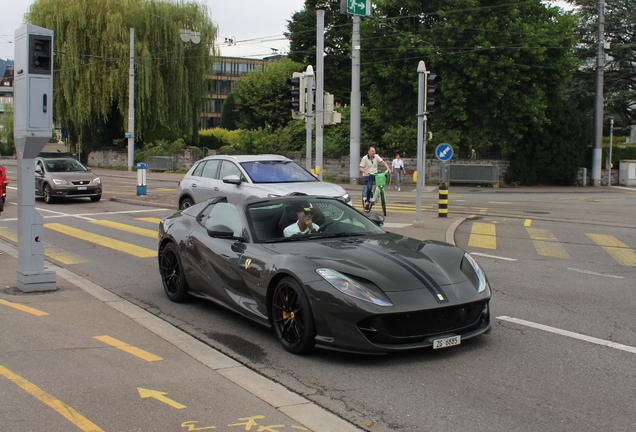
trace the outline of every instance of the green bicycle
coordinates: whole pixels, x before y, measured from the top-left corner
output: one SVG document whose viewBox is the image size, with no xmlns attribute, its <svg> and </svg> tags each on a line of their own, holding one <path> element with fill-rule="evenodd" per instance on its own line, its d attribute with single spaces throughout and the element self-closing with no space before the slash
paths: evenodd
<svg viewBox="0 0 636 432">
<path fill-rule="evenodd" d="M 368 207 L 365 206 L 366 200 L 366 196 L 367 188 L 365 184 L 362 194 L 362 198 L 363 208 L 366 213 L 369 213 L 374 204 L 378 202 L 379 197 L 382 205 L 383 215 L 385 216 L 387 215 L 386 208 L 386 197 L 384 188 L 386 183 L 386 176 L 387 172 L 371 174 L 375 177 L 375 185 L 372 197 Z"/>
</svg>

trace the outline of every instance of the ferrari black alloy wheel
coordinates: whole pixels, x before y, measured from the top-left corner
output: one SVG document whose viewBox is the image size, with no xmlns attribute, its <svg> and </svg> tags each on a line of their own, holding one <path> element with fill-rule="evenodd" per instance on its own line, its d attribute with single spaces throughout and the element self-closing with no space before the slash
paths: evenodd
<svg viewBox="0 0 636 432">
<path fill-rule="evenodd" d="M 166 294 L 169 299 L 174 302 L 181 302 L 185 301 L 188 295 L 188 287 L 184 275 L 183 270 L 177 248 L 173 243 L 169 243 L 162 249 L 160 264 L 160 270 L 163 286 Z"/>
<path fill-rule="evenodd" d="M 295 354 L 302 354 L 308 352 L 314 347 L 316 330 L 314 321 L 307 297 L 302 289 L 296 280 L 290 277 L 286 277 L 279 282 L 274 291 L 272 302 L 272 316 L 274 328 L 277 336 L 284 348 L 288 351 Z"/>
</svg>

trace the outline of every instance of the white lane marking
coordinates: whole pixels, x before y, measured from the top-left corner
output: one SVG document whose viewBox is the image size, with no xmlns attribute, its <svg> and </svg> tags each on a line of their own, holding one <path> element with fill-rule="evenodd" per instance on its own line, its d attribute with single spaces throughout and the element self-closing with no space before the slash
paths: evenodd
<svg viewBox="0 0 636 432">
<path fill-rule="evenodd" d="M 495 259 L 499 259 L 509 261 L 517 261 L 517 259 L 510 258 L 497 256 L 490 255 L 476 252 L 470 252 L 470 255 L 475 255 L 490 258 Z"/>
<path fill-rule="evenodd" d="M 585 270 L 570 268 L 567 269 L 570 270 L 586 274 L 600 276 L 623 279 L 624 277 L 599 273 L 594 272 Z"/>
<path fill-rule="evenodd" d="M 556 334 L 608 347 L 636 354 L 636 347 L 621 344 L 569 331 L 524 320 L 505 316 L 498 316 L 497 319 L 537 329 Z"/>
<path fill-rule="evenodd" d="M 513 204 L 510 202 L 505 202 L 504 202 L 491 201 L 486 203 L 490 204 Z"/>
<path fill-rule="evenodd" d="M 76 215 L 52 210 L 43 208 L 36 208 L 36 210 L 55 214 L 57 216 L 52 216 L 55 217 L 74 217 L 86 220 L 94 220 L 94 219 L 82 216 L 83 215 Z M 50 218 L 50 216 L 43 216 L 46 218 Z"/>
</svg>

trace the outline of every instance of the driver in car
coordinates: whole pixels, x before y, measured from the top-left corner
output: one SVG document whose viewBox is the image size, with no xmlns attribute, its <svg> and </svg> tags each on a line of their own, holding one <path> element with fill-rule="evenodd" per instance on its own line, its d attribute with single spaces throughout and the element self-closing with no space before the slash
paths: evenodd
<svg viewBox="0 0 636 432">
<path fill-rule="evenodd" d="M 284 229 L 283 233 L 285 237 L 290 237 L 297 234 L 302 234 L 315 233 L 321 227 L 313 222 L 314 208 L 310 203 L 305 202 L 303 203 L 299 203 L 296 207 L 296 211 L 298 220 Z"/>
</svg>

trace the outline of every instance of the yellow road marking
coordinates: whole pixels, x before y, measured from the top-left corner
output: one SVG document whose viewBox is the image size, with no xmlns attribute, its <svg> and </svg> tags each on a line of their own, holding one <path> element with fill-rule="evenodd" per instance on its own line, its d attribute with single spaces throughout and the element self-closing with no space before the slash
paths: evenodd
<svg viewBox="0 0 636 432">
<path fill-rule="evenodd" d="M 21 311 L 29 313 L 36 316 L 44 316 L 49 315 L 48 313 L 17 303 L 13 303 L 5 300 L 0 299 L 0 304 L 2 304 L 13 308 Z"/>
<path fill-rule="evenodd" d="M 158 192 L 170 192 L 175 191 L 178 189 L 174 188 L 154 188 L 153 191 Z"/>
<path fill-rule="evenodd" d="M 187 406 L 181 404 L 164 396 L 169 393 L 152 390 L 141 388 L 137 388 L 138 391 L 141 398 L 150 398 L 148 397 L 154 398 L 175 408 L 180 409 L 187 408 Z"/>
<path fill-rule="evenodd" d="M 473 222 L 470 236 L 468 245 L 472 247 L 476 247 L 490 249 L 496 249 L 496 225 L 488 223 Z"/>
<path fill-rule="evenodd" d="M 90 260 L 84 257 L 65 250 L 45 242 L 44 244 L 45 250 L 45 255 L 51 258 L 61 262 L 65 264 L 76 264 L 90 262 Z M 0 228 L 0 235 L 7 238 L 12 241 L 18 243 L 18 237 L 12 232 L 7 229 Z"/>
<path fill-rule="evenodd" d="M 532 222 L 532 219 L 525 219 L 524 224 L 525 227 L 530 227 Z"/>
<path fill-rule="evenodd" d="M 585 234 L 600 246 L 614 258 L 618 262 L 622 265 L 632 266 L 636 266 L 636 252 L 620 241 L 613 236 L 609 235 L 593 234 L 587 233 Z"/>
<path fill-rule="evenodd" d="M 159 224 L 161 220 L 160 218 L 148 217 L 145 217 L 141 218 L 136 218 L 137 220 L 154 223 Z"/>
<path fill-rule="evenodd" d="M 103 236 L 91 233 L 72 227 L 57 223 L 44 224 L 45 227 L 79 239 L 87 241 L 95 244 L 142 258 L 155 257 L 157 256 L 157 251 L 152 249 L 142 247 Z"/>
<path fill-rule="evenodd" d="M 107 220 L 92 220 L 91 223 L 112 228 L 131 233 L 153 238 L 157 238 L 158 234 L 157 230 L 152 230 L 144 228 L 141 228 L 130 225 L 125 224 Z"/>
<path fill-rule="evenodd" d="M 553 257 L 570 259 L 570 256 L 562 245 L 558 241 L 558 240 L 554 234 L 548 230 L 528 227 L 526 229 L 529 235 L 532 240 L 536 250 L 539 255 Z"/>
<path fill-rule="evenodd" d="M 104 432 L 103 430 L 83 416 L 71 407 L 44 391 L 37 386 L 6 368 L 0 365 L 0 375 L 2 375 L 42 402 L 52 408 L 84 432 Z"/>
<path fill-rule="evenodd" d="M 101 336 L 95 336 L 94 338 L 105 343 L 128 353 L 136 356 L 142 359 L 151 362 L 164 360 L 162 358 L 144 350 L 137 348 L 126 343 L 106 335 Z"/>
</svg>

